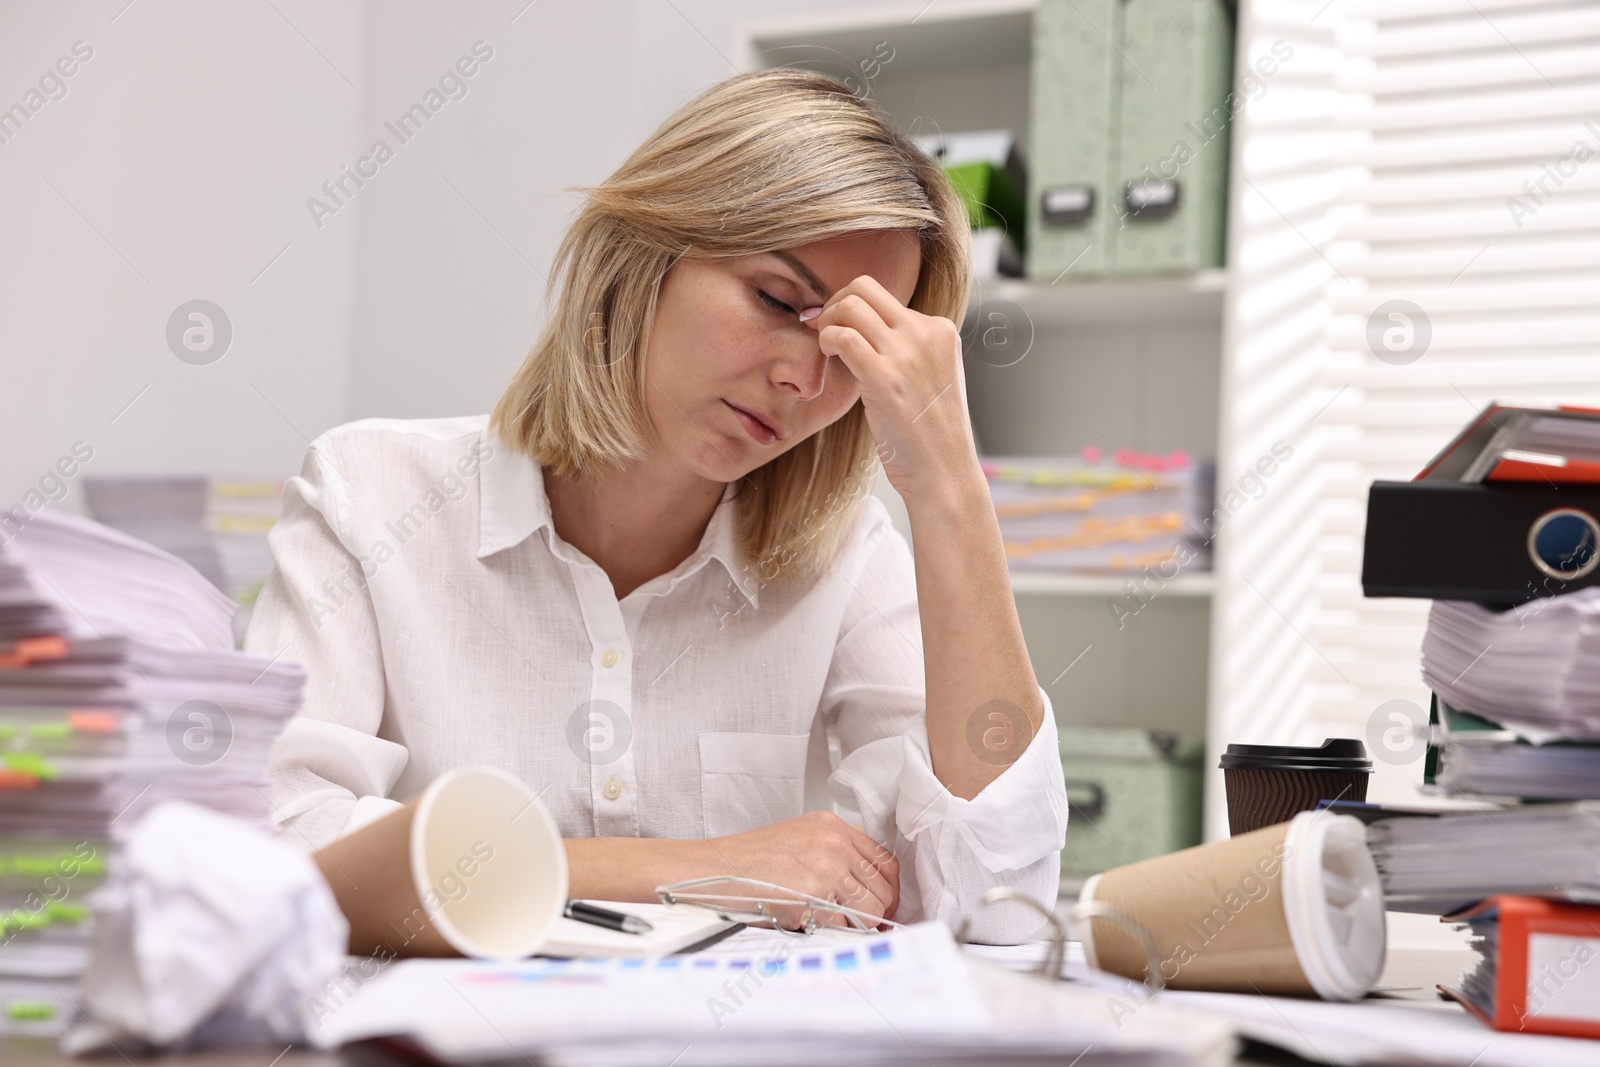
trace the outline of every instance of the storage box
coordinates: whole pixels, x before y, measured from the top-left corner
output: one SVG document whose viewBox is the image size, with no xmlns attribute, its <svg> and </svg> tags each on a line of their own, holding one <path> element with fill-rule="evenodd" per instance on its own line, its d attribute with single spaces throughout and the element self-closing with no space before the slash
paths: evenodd
<svg viewBox="0 0 1600 1067">
<path fill-rule="evenodd" d="M 1034 164 L 1029 183 L 1027 273 L 1050 283 L 1069 276 L 1188 271 L 1223 265 L 1228 146 L 1232 117 L 1233 20 L 1226 0 L 1041 0 L 1036 16 L 1031 83 L 1030 149 Z"/>
<path fill-rule="evenodd" d="M 1114 728 L 1061 728 L 1060 749 L 1070 806 L 1069 826 L 1062 858 L 1063 876 L 1082 877 L 1201 843 L 1203 743 L 1156 731 Z"/>
</svg>

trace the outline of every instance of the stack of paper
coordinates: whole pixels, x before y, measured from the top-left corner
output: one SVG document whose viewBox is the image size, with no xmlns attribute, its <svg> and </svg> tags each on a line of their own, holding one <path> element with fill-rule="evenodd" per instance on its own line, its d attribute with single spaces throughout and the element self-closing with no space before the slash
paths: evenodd
<svg viewBox="0 0 1600 1067">
<path fill-rule="evenodd" d="M 1558 737 L 1600 739 L 1600 588 L 1589 588 L 1560 596 L 1536 599 L 1500 613 L 1470 602 L 1434 601 L 1422 649 L 1422 670 L 1427 684 L 1450 706 L 1480 715 L 1538 742 Z"/>
<path fill-rule="evenodd" d="M 1447 795 L 1475 795 L 1494 799 L 1571 800 L 1600 798 L 1600 741 L 1551 740 L 1536 746 L 1516 731 L 1440 702 L 1433 745 L 1437 755 L 1437 767 L 1431 782 Z"/>
<path fill-rule="evenodd" d="M 1430 815 L 1399 815 L 1376 819 L 1368 828 L 1368 844 L 1383 881 L 1388 909 L 1445 915 L 1497 893 L 1558 897 L 1588 902 L 1600 902 L 1600 802 L 1584 801 L 1568 804 L 1547 804 Z"/>
<path fill-rule="evenodd" d="M 85 480 L 86 503 L 92 518 L 169 552 L 190 564 L 232 599 L 248 608 L 273 567 L 266 536 L 281 512 L 281 481 L 217 480 L 201 476 L 178 477 L 104 477 Z M 243 611 L 238 620 L 235 633 L 241 638 L 249 611 Z"/>
<path fill-rule="evenodd" d="M 1118 455 L 1108 461 L 1090 449 L 1090 456 L 1050 458 L 986 457 L 983 464 L 1012 570 L 1154 572 L 1170 578 L 1182 571 L 1209 569 L 1210 543 L 1215 533 L 1212 511 L 1212 467 L 1180 453 L 1167 457 Z"/>
<path fill-rule="evenodd" d="M 880 935 L 792 936 L 780 943 L 722 947 L 711 953 L 654 960 L 535 960 L 513 965 L 424 960 L 400 962 L 356 990 L 331 986 L 326 1002 L 312 1005 L 318 1022 L 310 1038 L 322 1048 L 375 1036 L 404 1036 L 445 1062 L 498 1061 L 600 1067 L 759 1063 L 781 1065 L 1072 1063 L 1079 1067 L 1231 1063 L 1235 1046 L 1231 1026 L 1217 1019 L 1156 1003 L 1122 1002 L 1101 992 L 996 969 L 963 959 L 946 926 L 930 922 Z"/>
<path fill-rule="evenodd" d="M 232 603 L 190 566 L 158 549 L 88 521 L 43 510 L 0 551 L 0 927 L 0 996 L 6 997 L 0 1028 L 54 1029 L 87 957 L 84 899 L 115 862 L 117 843 L 155 803 L 182 798 L 271 827 L 270 795 L 263 782 L 268 752 L 283 724 L 300 706 L 305 676 L 299 665 L 233 651 Z"/>
</svg>

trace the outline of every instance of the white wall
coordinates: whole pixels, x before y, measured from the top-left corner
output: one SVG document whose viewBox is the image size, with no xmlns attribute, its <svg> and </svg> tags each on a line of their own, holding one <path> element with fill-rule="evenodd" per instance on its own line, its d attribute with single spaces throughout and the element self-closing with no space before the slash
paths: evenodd
<svg viewBox="0 0 1600 1067">
<path fill-rule="evenodd" d="M 65 80 L 66 95 L 44 103 L 0 149 L 0 507 L 14 503 L 79 439 L 95 450 L 86 472 L 294 471 L 309 435 L 341 419 L 346 411 L 355 241 L 351 231 L 309 231 L 303 200 L 322 180 L 325 161 L 347 155 L 358 128 L 362 84 L 363 6 L 298 0 L 220 4 L 189 0 L 111 1 L 79 5 L 13 4 L 0 11 L 0 108 L 10 108 L 79 40 L 93 54 Z M 167 318 L 179 304 L 197 298 L 212 300 L 230 317 L 235 335 L 224 357 L 210 366 L 192 366 L 175 357 L 165 341 Z M 82 493 L 74 486 L 61 507 L 77 507 Z"/>
<path fill-rule="evenodd" d="M 729 0 L 390 2 L 111 0 L 81 5 L 12 4 L 0 9 L 0 108 L 16 103 L 80 39 L 94 53 L 0 150 L 0 507 L 17 502 L 78 439 L 95 449 L 86 473 L 185 472 L 285 475 L 296 471 L 309 437 L 350 418 L 484 412 L 536 334 L 543 275 L 575 201 L 562 187 L 602 180 L 672 109 L 734 70 L 734 29 L 742 21 L 871 3 L 742 3 Z M 178 305 L 198 297 L 220 305 L 235 333 L 227 354 L 207 367 L 183 363 L 167 348 L 166 321 Z M 480 39 L 495 53 L 406 145 L 385 128 Z M 384 138 L 395 155 L 319 227 L 305 203 Z M 75 477 L 60 507 L 81 506 Z"/>
</svg>

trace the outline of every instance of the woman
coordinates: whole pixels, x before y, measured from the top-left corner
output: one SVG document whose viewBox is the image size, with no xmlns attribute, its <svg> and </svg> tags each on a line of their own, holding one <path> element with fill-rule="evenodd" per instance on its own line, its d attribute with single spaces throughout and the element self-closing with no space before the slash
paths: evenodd
<svg viewBox="0 0 1600 1067">
<path fill-rule="evenodd" d="M 1008 884 L 1053 907 L 1067 808 L 1052 712 L 1026 654 L 996 523 L 968 421 L 957 327 L 969 292 L 965 209 L 937 165 L 835 80 L 787 69 L 733 77 L 680 109 L 588 198 L 557 253 L 551 319 L 489 418 L 369 420 L 334 429 L 314 442 L 270 540 L 277 567 L 256 606 L 246 647 L 301 660 L 311 673 L 306 707 L 273 750 L 279 819 L 315 847 L 374 819 L 452 767 L 493 763 L 536 788 L 567 840 L 572 897 L 653 901 L 656 884 L 738 873 L 903 921 L 973 919 L 975 940 L 1018 941 L 1039 928 L 1038 915 L 1014 902 L 980 908 L 983 890 Z M 915 557 L 869 489 L 880 462 L 910 513 Z"/>
</svg>

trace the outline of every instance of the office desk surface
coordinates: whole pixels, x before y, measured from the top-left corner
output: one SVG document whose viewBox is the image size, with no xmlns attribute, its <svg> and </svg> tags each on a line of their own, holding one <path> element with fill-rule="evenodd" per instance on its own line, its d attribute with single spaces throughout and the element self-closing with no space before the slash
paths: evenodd
<svg viewBox="0 0 1600 1067">
<path fill-rule="evenodd" d="M 161 1064 L 165 1067 L 392 1067 L 405 1061 L 375 1049 L 359 1045 L 332 1052 L 267 1047 L 220 1050 L 182 1055 L 125 1058 L 114 1052 L 89 1060 L 75 1060 L 58 1054 L 53 1039 L 0 1037 L 0 1062 L 9 1067 L 57 1067 L 68 1064 L 93 1064 L 97 1067 L 113 1067 L 124 1063 Z M 1379 987 L 1389 996 L 1435 1003 L 1441 1011 L 1461 1011 L 1460 1007 L 1438 1000 L 1434 987 L 1438 982 L 1451 983 L 1477 959 L 1474 953 L 1463 951 L 1423 950 L 1392 950 Z M 1272 1049 L 1252 1047 L 1236 1062 L 1244 1067 L 1282 1067 L 1312 1062 Z"/>
</svg>

